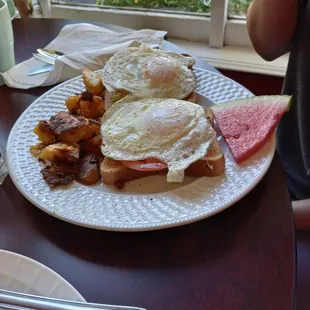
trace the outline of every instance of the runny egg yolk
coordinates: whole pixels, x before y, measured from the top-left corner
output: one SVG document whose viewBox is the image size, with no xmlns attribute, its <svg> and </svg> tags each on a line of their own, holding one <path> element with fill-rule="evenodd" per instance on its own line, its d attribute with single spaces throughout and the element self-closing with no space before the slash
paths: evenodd
<svg viewBox="0 0 310 310">
<path fill-rule="evenodd" d="M 184 115 L 179 106 L 167 105 L 163 106 L 159 106 L 154 109 L 153 107 L 148 108 L 143 114 L 143 119 L 142 117 L 140 121 L 141 127 L 145 127 L 151 136 L 166 137 L 168 138 L 169 143 L 173 143 L 182 136 L 186 134 L 194 125 L 196 120 L 194 114 L 190 112 L 188 114 Z M 182 118 L 178 117 L 180 115 L 184 116 Z"/>
<path fill-rule="evenodd" d="M 147 59 L 144 65 L 144 69 L 143 74 L 144 78 L 149 79 L 152 86 L 159 87 L 162 85 L 166 85 L 174 82 L 177 78 L 177 73 L 181 70 L 178 68 L 179 64 L 173 59 L 161 56 L 162 55 L 153 55 Z"/>
</svg>

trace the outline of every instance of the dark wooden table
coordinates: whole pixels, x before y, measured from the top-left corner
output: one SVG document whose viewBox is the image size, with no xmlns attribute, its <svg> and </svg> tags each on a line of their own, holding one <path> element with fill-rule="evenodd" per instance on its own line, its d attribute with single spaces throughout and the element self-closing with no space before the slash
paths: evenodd
<svg viewBox="0 0 310 310">
<path fill-rule="evenodd" d="M 268 310 L 291 310 L 294 302 L 295 274 L 295 242 L 292 212 L 284 175 L 277 155 L 274 160 L 267 174 L 256 188 L 248 195 L 234 206 L 219 214 L 208 219 L 186 226 L 165 230 L 141 233 L 120 233 L 90 230 L 65 223 L 44 213 L 27 201 L 19 192 L 8 177 L 0 189 L 0 248 L 23 254 L 36 260 L 50 267 L 70 282 L 88 301 L 141 306 L 151 310 L 197 310 L 201 309 L 228 310 Z M 70 21 L 44 20 L 15 20 L 13 24 L 15 37 L 16 61 L 19 62 L 29 58 L 36 49 L 45 45 L 55 37 L 63 25 Z M 26 90 L 9 89 L 5 86 L 0 88 L 0 144 L 5 145 L 12 126 L 22 112 L 39 96 L 49 88 Z M 199 61 L 198 66 L 210 68 L 205 62 Z"/>
</svg>

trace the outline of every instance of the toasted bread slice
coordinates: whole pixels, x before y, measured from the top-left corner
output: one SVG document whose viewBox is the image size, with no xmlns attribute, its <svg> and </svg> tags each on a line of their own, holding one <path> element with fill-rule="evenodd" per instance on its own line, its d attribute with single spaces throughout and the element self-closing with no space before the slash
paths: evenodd
<svg viewBox="0 0 310 310">
<path fill-rule="evenodd" d="M 122 99 L 128 95 L 130 93 L 124 90 L 118 90 L 111 92 L 110 92 L 106 89 L 104 93 L 104 101 L 106 110 L 110 108 L 112 105 L 114 103 Z"/>
<path fill-rule="evenodd" d="M 119 91 L 110 92 L 107 90 L 105 90 L 105 94 L 104 101 L 106 110 L 110 108 L 113 103 L 122 99 L 128 95 L 129 93 L 125 91 L 117 90 Z M 186 101 L 193 102 L 191 103 L 196 103 L 197 99 L 196 93 L 194 90 L 189 96 L 184 99 Z"/>
<path fill-rule="evenodd" d="M 100 172 L 104 183 L 108 185 L 114 185 L 118 188 L 122 188 L 126 182 L 142 178 L 149 176 L 161 174 L 167 174 L 167 169 L 164 170 L 151 172 L 147 171 L 139 171 L 131 169 L 122 165 L 121 162 L 105 157 L 100 166 Z M 225 170 L 225 160 L 224 155 L 217 140 L 214 140 L 206 156 L 194 163 L 185 170 L 185 175 L 189 176 L 198 177 L 215 177 L 221 175 Z M 213 127 L 214 121 L 214 117 L 211 109 L 207 108 L 206 107 L 205 112 L 208 119 Z"/>
<path fill-rule="evenodd" d="M 185 175 L 189 176 L 198 177 L 204 177 L 202 176 L 213 177 L 220 176 L 225 170 L 225 158 L 223 153 L 217 140 L 214 140 L 207 154 L 204 158 L 199 160 L 188 167 L 185 171 Z"/>
<path fill-rule="evenodd" d="M 148 171 L 140 171 L 131 169 L 122 165 L 120 161 L 118 161 L 105 157 L 100 166 L 100 172 L 104 183 L 108 185 L 114 185 L 119 188 L 122 188 L 125 183 L 134 180 L 142 178 L 149 176 L 161 174 L 167 174 L 167 169 L 159 171 L 150 172 Z M 185 171 L 185 175 L 189 176 L 198 177 L 215 177 L 221 175 L 225 170 L 225 159 L 217 140 L 215 140 L 211 146 L 209 151 L 206 157 L 194 163 L 189 167 Z"/>
<path fill-rule="evenodd" d="M 211 109 L 209 108 L 204 108 L 205 114 L 212 127 L 214 128 L 214 122 L 215 118 L 213 113 Z"/>
<path fill-rule="evenodd" d="M 196 93 L 194 90 L 189 96 L 184 99 L 186 101 L 193 102 L 191 103 L 196 103 L 197 99 Z"/>
<path fill-rule="evenodd" d="M 108 185 L 114 185 L 118 188 L 122 188 L 126 182 L 127 182 L 145 177 L 160 174 L 167 174 L 167 169 L 159 171 L 149 172 L 134 170 L 129 168 L 122 165 L 120 161 L 117 161 L 113 159 L 105 157 L 100 166 L 100 171 L 102 178 L 103 182 Z"/>
</svg>

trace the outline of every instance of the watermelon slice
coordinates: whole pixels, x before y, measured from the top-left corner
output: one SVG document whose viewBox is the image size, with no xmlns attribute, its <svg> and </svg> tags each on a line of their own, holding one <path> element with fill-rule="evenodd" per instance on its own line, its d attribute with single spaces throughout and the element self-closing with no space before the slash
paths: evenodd
<svg viewBox="0 0 310 310">
<path fill-rule="evenodd" d="M 251 156 L 262 148 L 273 133 L 284 113 L 289 110 L 291 102 L 291 96 L 258 96 L 248 98 L 233 100 L 210 108 L 212 109 L 219 128 L 236 162 L 239 164 Z"/>
</svg>

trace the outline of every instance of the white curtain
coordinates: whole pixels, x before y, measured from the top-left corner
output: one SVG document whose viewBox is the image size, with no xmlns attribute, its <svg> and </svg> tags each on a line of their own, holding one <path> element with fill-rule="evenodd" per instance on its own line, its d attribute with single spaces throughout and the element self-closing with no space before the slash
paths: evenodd
<svg viewBox="0 0 310 310">
<path fill-rule="evenodd" d="M 52 17 L 51 10 L 51 1 L 49 0 L 32 0 L 33 2 L 37 2 L 37 5 L 39 5 L 41 9 L 41 13 L 44 18 L 50 18 Z"/>
</svg>

